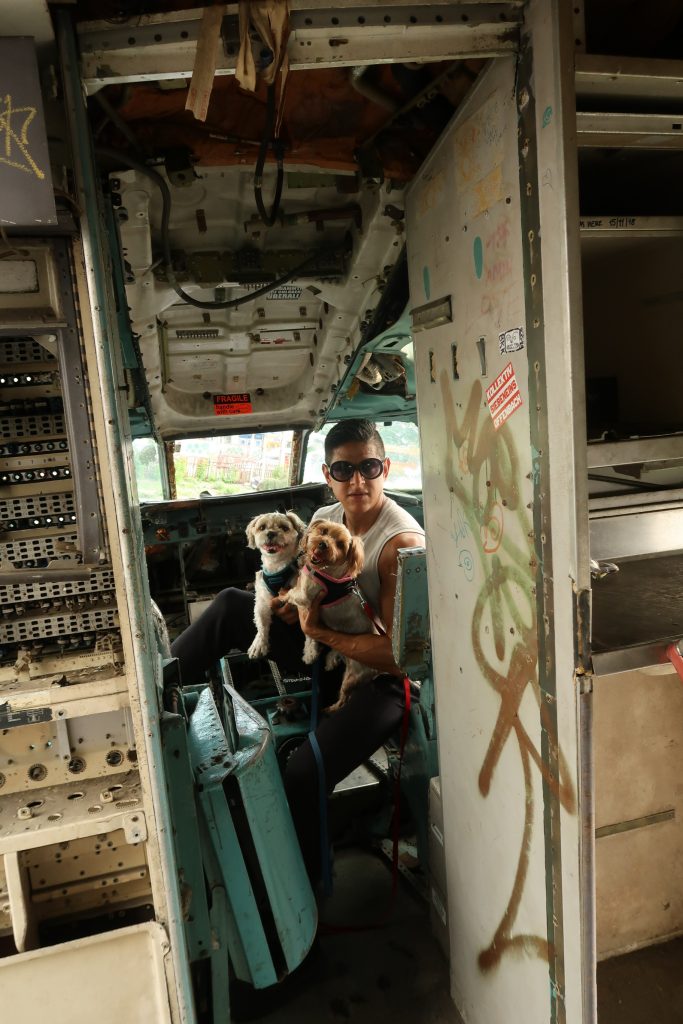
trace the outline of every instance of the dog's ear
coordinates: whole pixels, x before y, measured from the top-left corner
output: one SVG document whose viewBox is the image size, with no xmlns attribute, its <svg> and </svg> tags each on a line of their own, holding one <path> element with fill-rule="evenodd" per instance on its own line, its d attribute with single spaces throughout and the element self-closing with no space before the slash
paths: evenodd
<svg viewBox="0 0 683 1024">
<path fill-rule="evenodd" d="M 316 525 L 315 523 L 312 523 L 307 526 L 303 523 L 304 527 L 299 539 L 299 549 L 302 553 L 305 550 L 309 535 Z"/>
<path fill-rule="evenodd" d="M 257 545 L 256 542 L 256 524 L 260 518 L 260 514 L 251 520 L 247 525 L 245 530 L 249 548 L 256 549 Z"/>
<path fill-rule="evenodd" d="M 352 577 L 357 577 L 362 570 L 364 563 L 364 549 L 362 540 L 358 537 L 352 537 L 348 552 L 347 561 L 347 574 Z"/>
<path fill-rule="evenodd" d="M 286 514 L 297 534 L 298 540 L 302 539 L 306 530 L 306 525 L 294 511 L 288 511 Z"/>
</svg>

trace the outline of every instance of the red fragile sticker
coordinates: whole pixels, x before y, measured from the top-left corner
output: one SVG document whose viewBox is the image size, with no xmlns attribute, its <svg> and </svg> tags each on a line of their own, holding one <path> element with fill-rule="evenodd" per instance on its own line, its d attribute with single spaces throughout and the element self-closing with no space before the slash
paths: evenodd
<svg viewBox="0 0 683 1024">
<path fill-rule="evenodd" d="M 213 396 L 214 413 L 217 415 L 233 415 L 251 413 L 253 410 L 249 393 L 237 393 L 235 394 L 217 394 Z"/>
<path fill-rule="evenodd" d="M 497 431 L 523 403 L 521 394 L 518 387 L 514 370 L 510 361 L 486 391 L 486 398 L 493 421 L 494 426 Z"/>
</svg>

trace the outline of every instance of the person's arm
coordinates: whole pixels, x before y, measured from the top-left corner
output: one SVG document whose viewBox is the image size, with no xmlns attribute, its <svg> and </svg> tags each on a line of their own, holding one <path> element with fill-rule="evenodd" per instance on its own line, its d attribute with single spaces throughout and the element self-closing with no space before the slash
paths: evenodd
<svg viewBox="0 0 683 1024">
<path fill-rule="evenodd" d="M 287 590 L 281 590 L 278 597 L 273 597 L 271 601 L 271 607 L 272 613 L 288 625 L 292 626 L 299 624 L 299 618 L 297 608 L 286 601 Z"/>
<path fill-rule="evenodd" d="M 366 634 L 346 634 L 330 629 L 319 621 L 319 602 L 315 602 L 310 609 L 299 609 L 301 628 L 305 634 L 346 656 L 350 657 L 383 673 L 403 675 L 394 660 L 391 639 L 397 576 L 398 548 L 424 546 L 424 540 L 414 533 L 402 533 L 387 542 L 381 552 L 378 564 L 378 571 L 380 582 L 380 608 L 375 610 L 386 629 L 386 635 Z"/>
</svg>

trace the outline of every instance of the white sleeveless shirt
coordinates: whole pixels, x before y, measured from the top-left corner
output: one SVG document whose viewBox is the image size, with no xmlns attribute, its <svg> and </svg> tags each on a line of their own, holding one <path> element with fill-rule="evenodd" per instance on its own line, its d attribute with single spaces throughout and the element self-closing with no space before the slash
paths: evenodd
<svg viewBox="0 0 683 1024">
<path fill-rule="evenodd" d="M 365 557 L 364 568 L 358 578 L 360 588 L 375 612 L 380 616 L 380 582 L 378 570 L 378 564 L 381 553 L 386 543 L 397 535 L 405 532 L 417 534 L 424 539 L 424 531 L 417 520 L 392 499 L 386 496 L 379 515 L 368 531 L 360 537 L 363 541 Z M 321 519 L 327 519 L 339 523 L 344 523 L 344 509 L 340 502 L 317 510 L 312 517 L 311 522 Z"/>
</svg>

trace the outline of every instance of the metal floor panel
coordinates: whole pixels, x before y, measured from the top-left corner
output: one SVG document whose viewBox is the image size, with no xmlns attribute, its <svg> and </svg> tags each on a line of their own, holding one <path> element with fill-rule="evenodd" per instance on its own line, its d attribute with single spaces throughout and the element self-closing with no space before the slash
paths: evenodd
<svg viewBox="0 0 683 1024">
<path fill-rule="evenodd" d="M 683 937 L 668 942 L 652 946 L 604 961 L 598 965 L 598 1024 L 679 1024 L 683 1019 L 683 976 L 681 972 L 681 964 L 683 957 Z"/>
<path fill-rule="evenodd" d="M 462 1024 L 450 995 L 448 963 L 430 930 L 428 907 L 400 882 L 393 914 L 388 924 L 380 929 L 337 934 L 320 934 L 321 952 L 318 974 L 296 998 L 266 1018 L 274 1024 L 334 1024 L 349 1020 L 356 1024 L 378 1024 L 389 1020 L 393 1024 Z M 320 906 L 321 921 L 339 925 L 362 924 L 381 919 L 385 914 L 391 891 L 391 866 L 378 857 L 354 848 L 336 853 L 334 863 L 335 893 Z"/>
</svg>

